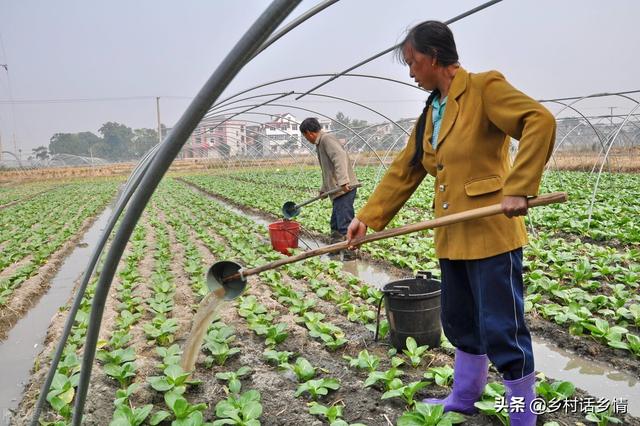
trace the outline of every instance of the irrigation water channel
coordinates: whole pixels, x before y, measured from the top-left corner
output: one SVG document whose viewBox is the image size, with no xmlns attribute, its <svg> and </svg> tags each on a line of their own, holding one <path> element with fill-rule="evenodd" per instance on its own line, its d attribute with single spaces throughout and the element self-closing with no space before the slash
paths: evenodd
<svg viewBox="0 0 640 426">
<path fill-rule="evenodd" d="M 555 380 L 564 380 L 572 382 L 575 386 L 585 391 L 596 398 L 603 398 L 609 401 L 626 399 L 628 412 L 632 415 L 640 417 L 640 381 L 632 375 L 616 370 L 603 363 L 587 359 L 559 347 L 549 341 L 533 336 L 533 347 L 536 366 L 536 370 Z M 387 283 L 403 278 L 392 275 L 381 267 L 375 264 L 362 259 L 343 262 L 343 270 L 359 278 L 363 281 L 381 288 Z M 220 198 L 183 181 L 195 191 L 206 196 L 222 205 L 227 209 L 266 227 L 271 222 L 261 215 L 249 213 Z M 303 233 L 299 240 L 301 246 L 305 248 L 314 248 L 326 245 L 310 236 Z M 328 257 L 324 254 L 321 258 Z"/>
<path fill-rule="evenodd" d="M 0 425 L 9 424 L 9 410 L 15 409 L 20 402 L 25 386 L 28 381 L 35 358 L 42 348 L 49 325 L 55 313 L 68 302 L 76 282 L 84 272 L 89 258 L 94 249 L 111 214 L 112 209 L 110 205 L 98 217 L 85 233 L 80 241 L 70 255 L 66 257 L 60 268 L 52 279 L 49 289 L 26 315 L 20 319 L 10 331 L 6 340 L 0 342 L 0 374 L 2 385 L 0 389 Z"/>
</svg>

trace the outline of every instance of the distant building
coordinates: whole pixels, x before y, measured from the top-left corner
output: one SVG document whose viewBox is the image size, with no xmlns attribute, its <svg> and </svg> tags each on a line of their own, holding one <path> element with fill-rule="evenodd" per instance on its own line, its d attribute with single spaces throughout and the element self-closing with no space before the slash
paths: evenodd
<svg viewBox="0 0 640 426">
<path fill-rule="evenodd" d="M 303 146 L 304 141 L 299 131 L 300 120 L 291 113 L 281 113 L 270 116 L 268 121 L 264 123 L 251 123 L 241 120 L 225 120 L 224 116 L 205 120 L 199 124 L 190 137 L 183 150 L 183 158 L 223 158 L 245 156 L 253 158 L 264 156 L 281 155 L 289 153 L 296 154 L 307 154 L 311 151 L 309 146 Z M 331 120 L 325 119 L 318 119 L 324 131 L 331 130 Z"/>
<path fill-rule="evenodd" d="M 247 137 L 246 130 L 247 122 L 240 120 L 226 120 L 222 117 L 211 120 L 206 120 L 198 125 L 190 137 L 186 145 L 184 150 L 186 158 L 195 157 L 220 158 L 224 158 L 247 155 Z"/>
<path fill-rule="evenodd" d="M 263 124 L 264 133 L 268 143 L 269 150 L 274 154 L 283 153 L 286 151 L 291 151 L 295 152 L 301 149 L 301 136 L 299 130 L 299 122 L 294 115 L 287 113 L 277 114 L 271 116 L 269 121 Z"/>
</svg>

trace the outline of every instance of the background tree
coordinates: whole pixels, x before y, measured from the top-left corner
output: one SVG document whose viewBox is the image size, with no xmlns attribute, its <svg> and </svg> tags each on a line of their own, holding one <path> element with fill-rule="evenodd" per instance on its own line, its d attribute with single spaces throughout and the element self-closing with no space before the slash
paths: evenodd
<svg viewBox="0 0 640 426">
<path fill-rule="evenodd" d="M 352 119 L 341 112 L 337 112 L 335 119 L 338 123 L 332 123 L 332 126 L 335 126 L 335 130 L 334 135 L 339 139 L 349 140 L 355 135 L 348 127 L 352 128 L 354 131 L 358 132 L 362 130 L 366 127 L 368 123 L 366 120 Z"/>
<path fill-rule="evenodd" d="M 57 133 L 52 136 L 49 143 L 49 151 L 51 155 L 58 154 L 68 154 L 82 156 L 90 156 L 90 149 L 102 141 L 100 137 L 91 132 L 81 132 L 79 133 Z"/>
<path fill-rule="evenodd" d="M 32 149 L 33 155 L 34 153 L 35 158 L 41 161 L 45 161 L 45 160 L 49 159 L 49 155 L 47 147 L 43 146 L 39 146 L 39 147 Z"/>
<path fill-rule="evenodd" d="M 99 131 L 103 138 L 102 142 L 97 146 L 93 153 L 94 155 L 112 160 L 124 160 L 129 159 L 132 157 L 129 151 L 129 146 L 131 145 L 134 134 L 131 128 L 123 124 L 112 122 L 108 122 L 103 124 Z"/>
<path fill-rule="evenodd" d="M 128 149 L 129 153 L 135 158 L 140 158 L 154 146 L 158 143 L 158 137 L 157 130 L 153 129 L 142 128 L 133 130 L 133 136 L 130 145 Z"/>
</svg>

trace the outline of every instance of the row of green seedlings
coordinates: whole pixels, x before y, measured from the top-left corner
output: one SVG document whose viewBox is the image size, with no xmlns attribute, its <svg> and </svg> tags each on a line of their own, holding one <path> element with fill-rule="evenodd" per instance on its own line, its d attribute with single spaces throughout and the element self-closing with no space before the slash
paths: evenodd
<svg viewBox="0 0 640 426">
<path fill-rule="evenodd" d="M 399 420 L 403 423 L 414 421 L 420 418 L 425 422 L 429 419 L 454 423 L 464 422 L 464 417 L 456 413 L 443 413 L 441 406 L 430 406 L 420 403 L 415 407 L 414 395 L 421 389 L 427 386 L 429 382 L 419 381 L 404 385 L 399 377 L 403 374 L 398 368 L 406 361 L 394 355 L 391 360 L 392 368 L 384 372 L 372 371 L 365 382 L 365 386 L 372 386 L 380 381 L 386 383 L 382 399 L 397 397 L 402 398 L 412 411 L 404 413 Z M 279 273 L 270 270 L 261 275 L 274 289 L 280 303 L 288 305 L 291 312 L 302 316 L 312 338 L 320 336 L 325 342 L 331 340 L 325 331 L 336 331 L 326 329 L 322 323 L 319 328 L 317 321 L 323 318 L 322 314 L 306 312 L 315 305 L 313 300 L 303 299 L 303 295 L 298 293 L 282 282 Z M 494 383 L 487 387 L 485 398 L 478 406 L 486 413 L 507 420 L 506 412 L 495 410 L 494 405 L 497 396 L 504 396 L 504 387 L 498 383 Z M 573 385 L 567 382 L 558 382 L 551 385 L 545 382 L 538 382 L 539 393 L 549 399 L 560 396 L 564 399 L 573 393 Z M 451 383 L 453 370 L 450 366 L 428 368 L 423 378 L 442 386 Z M 277 326 L 258 323 L 252 326 L 250 321 L 250 326 L 258 334 L 262 333 L 270 342 L 278 342 L 286 338 L 283 329 Z M 427 346 L 417 346 L 415 340 L 408 338 L 407 348 L 403 351 L 413 368 L 418 368 L 422 361 L 422 356 L 428 350 Z M 241 302 L 240 315 L 245 316 L 247 312 L 258 312 L 264 314 L 264 307 L 256 302 L 255 298 L 249 298 Z M 378 363 L 368 358 L 368 354 L 365 350 L 355 359 L 347 357 L 352 366 L 364 365 L 370 368 Z M 303 359 L 292 368 L 298 374 L 311 371 L 308 362 Z M 293 273 L 293 278 L 303 276 L 317 276 L 319 273 L 311 274 L 312 270 L 307 269 Z M 330 408 L 315 406 L 314 411 L 325 410 L 329 413 Z M 331 343 L 327 346 L 331 349 L 337 348 Z M 555 391 L 559 388 L 566 393 Z M 339 409 L 334 407 L 333 414 Z M 279 355 L 271 353 L 271 357 Z"/>
<path fill-rule="evenodd" d="M 176 344 L 166 349 L 158 348 L 158 352 L 163 358 L 163 363 L 159 366 L 164 370 L 165 376 L 160 376 L 149 379 L 151 386 L 160 391 L 168 392 L 170 396 L 165 395 L 165 402 L 173 409 L 176 419 L 173 423 L 178 424 L 182 421 L 189 421 L 188 425 L 210 424 L 203 421 L 202 413 L 207 404 L 190 405 L 180 398 L 175 398 L 176 391 L 182 391 L 182 386 L 199 384 L 199 381 L 188 380 L 190 372 L 184 372 L 178 364 L 180 359 L 181 351 Z M 215 408 L 216 419 L 211 425 L 257 425 L 262 411 L 259 392 L 253 389 L 241 394 L 240 378 L 248 375 L 252 371 L 244 365 L 237 371 L 215 373 L 219 380 L 228 382 L 226 388 L 227 398 L 218 402 Z M 190 276 L 192 289 L 197 298 L 203 297 L 207 293 L 204 277 L 203 261 L 198 249 L 189 236 L 189 230 L 184 226 L 184 222 L 174 216 L 175 211 L 166 210 L 167 221 L 176 231 L 176 239 L 185 247 L 185 268 Z M 209 327 L 203 343 L 203 350 L 207 355 L 204 362 L 206 369 L 224 365 L 228 359 L 239 353 L 239 349 L 230 345 L 235 339 L 235 330 L 217 318 Z M 168 417 L 168 413 L 158 412 L 150 424 L 164 420 Z M 210 239 L 209 244 L 217 244 L 214 239 Z M 176 408 L 182 408 L 182 413 L 176 413 Z"/>
<path fill-rule="evenodd" d="M 300 397 L 307 395 L 312 400 L 308 404 L 309 413 L 325 419 L 333 426 L 350 426 L 342 417 L 344 405 L 336 405 L 326 406 L 319 403 L 319 399 L 340 388 L 340 380 L 333 378 L 316 378 L 319 369 L 315 367 L 305 358 L 288 351 L 277 351 L 277 345 L 283 342 L 288 336 L 287 323 L 274 323 L 276 312 L 269 312 L 265 306 L 258 302 L 255 296 L 249 295 L 240 298 L 237 306 L 238 314 L 246 320 L 248 327 L 258 336 L 264 339 L 265 347 L 263 354 L 265 361 L 276 366 L 280 371 L 287 371 L 294 375 L 299 383 L 293 396 Z M 362 426 L 359 424 L 351 424 L 351 426 Z M 296 361 L 290 361 L 294 356 Z"/>
<path fill-rule="evenodd" d="M 637 225 L 628 215 L 620 214 L 620 211 L 630 210 L 633 204 L 625 201 L 625 195 L 628 200 L 634 200 L 634 192 L 636 175 L 613 174 L 606 177 L 615 182 L 615 187 L 622 188 L 622 192 L 602 193 L 598 194 L 600 202 L 589 228 L 587 225 L 588 215 L 576 216 L 576 203 L 581 204 L 589 203 L 590 197 L 584 197 L 583 191 L 570 189 L 582 188 L 591 184 L 587 175 L 578 173 L 560 172 L 545 175 L 543 186 L 551 191 L 560 187 L 572 194 L 572 202 L 536 209 L 534 220 L 536 226 L 572 232 L 579 235 L 585 234 L 601 240 L 610 240 L 615 237 L 628 242 L 638 241 Z M 221 182 L 220 175 L 213 176 L 188 177 L 204 185 L 211 186 L 218 183 L 220 190 L 226 190 L 233 194 L 237 187 L 243 188 L 280 188 L 284 186 L 297 193 L 292 195 L 294 200 L 299 195 L 307 195 L 308 185 L 299 183 L 319 181 L 317 169 L 302 171 L 298 170 L 260 171 L 237 172 L 226 174 L 226 179 Z M 427 191 L 416 191 L 408 203 L 421 209 L 423 217 L 430 209 L 433 192 Z M 361 167 L 357 171 L 360 182 L 374 182 L 380 173 L 375 168 Z M 256 183 L 253 185 L 233 184 L 238 178 Z M 367 184 L 364 189 L 366 198 Z"/>
<path fill-rule="evenodd" d="M 100 341 L 97 358 L 104 363 L 104 369 L 105 373 L 123 385 L 135 374 L 135 354 L 132 348 L 125 347 L 131 338 L 129 328 L 136 322 L 140 315 L 137 309 L 140 300 L 132 293 L 139 280 L 137 273 L 137 265 L 144 255 L 145 230 L 138 226 L 134 231 L 132 238 L 131 250 L 125 259 L 125 265 L 119 274 L 121 280 L 120 291 L 120 303 L 117 308 L 119 313 L 115 321 L 116 330 L 108 341 Z M 42 424 L 60 426 L 70 424 L 72 412 L 72 405 L 79 379 L 80 361 L 78 352 L 84 342 L 87 328 L 91 303 L 95 290 L 95 279 L 88 288 L 76 317 L 74 326 L 71 333 L 47 396 L 47 400 L 52 408 L 63 419 L 58 419 L 52 422 L 42 422 Z"/>
<path fill-rule="evenodd" d="M 577 256 L 569 250 L 551 250 L 559 254 L 549 253 L 546 249 L 550 245 L 557 249 L 557 242 L 549 240 L 543 251 L 539 241 L 533 244 L 532 250 L 551 267 L 542 268 L 542 264 L 533 259 L 529 261 L 530 272 L 525 275 L 528 289 L 530 293 L 527 297 L 527 309 L 535 308 L 542 316 L 561 325 L 567 326 L 570 333 L 577 336 L 588 336 L 608 346 L 629 351 L 640 358 L 640 335 L 629 332 L 629 328 L 637 330 L 640 325 L 640 297 L 637 293 L 640 271 L 636 272 L 630 270 L 634 264 L 630 263 L 629 270 L 624 270 L 621 266 L 627 257 L 602 248 L 593 253 L 595 261 L 591 262 L 585 259 L 577 260 Z M 543 294 L 555 302 L 543 303 Z M 564 284 L 563 276 L 570 277 L 570 284 Z M 605 281 L 618 282 L 614 284 Z M 568 243 L 560 242 L 563 246 Z"/>
<path fill-rule="evenodd" d="M 398 237 L 393 239 L 380 241 L 362 247 L 362 250 L 367 252 L 375 258 L 383 259 L 392 263 L 397 266 L 414 270 L 435 269 L 438 265 L 433 261 L 434 245 L 430 239 L 417 239 L 410 237 Z M 284 197 L 281 189 L 270 189 L 262 185 L 258 191 L 255 186 L 240 186 L 231 179 L 211 179 L 205 176 L 191 176 L 184 179 L 203 189 L 214 193 L 240 205 L 249 206 L 276 215 L 280 215 L 280 211 L 273 205 L 273 200 Z M 315 232 L 325 233 L 327 222 L 321 218 L 326 217 L 326 206 L 317 204 L 308 207 L 303 219 L 305 227 Z M 424 213 L 420 214 L 409 210 L 403 210 L 401 214 L 402 218 L 394 219 L 393 226 L 418 220 L 424 220 Z M 424 258 L 418 258 L 417 253 L 430 255 Z"/>
<path fill-rule="evenodd" d="M 151 387 L 162 394 L 167 410 L 158 410 L 147 420 L 153 409 L 153 404 L 147 404 L 141 407 L 135 407 L 129 402 L 130 396 L 140 388 L 140 383 L 131 384 L 126 390 L 122 389 L 115 402 L 116 409 L 112 426 L 122 426 L 127 425 L 136 426 L 146 421 L 152 425 L 171 420 L 173 425 L 204 425 L 203 410 L 207 408 L 206 404 L 190 404 L 183 395 L 189 385 L 198 385 L 199 381 L 189 380 L 191 372 L 186 372 L 179 366 L 181 351 L 177 345 L 171 345 L 174 341 L 178 325 L 176 319 L 169 317 L 174 308 L 175 284 L 171 271 L 172 255 L 169 236 L 165 227 L 154 214 L 149 221 L 155 232 L 156 246 L 154 253 L 154 268 L 151 278 L 152 295 L 147 302 L 148 310 L 154 317 L 143 325 L 143 330 L 148 339 L 157 344 L 156 351 L 162 361 L 156 366 L 163 375 L 147 377 L 147 382 Z"/>
<path fill-rule="evenodd" d="M 205 425 L 203 411 L 208 407 L 204 403 L 190 404 L 183 395 L 189 385 L 199 385 L 199 381 L 189 379 L 191 372 L 184 372 L 180 365 L 181 351 L 177 344 L 171 345 L 175 338 L 177 323 L 174 318 L 168 318 L 174 307 L 175 287 L 170 269 L 172 259 L 168 235 L 159 220 L 155 217 L 148 220 L 155 231 L 156 239 L 156 249 L 154 253 L 154 269 L 151 279 L 153 295 L 148 301 L 146 309 L 154 315 L 151 320 L 143 325 L 143 329 L 148 339 L 157 345 L 156 351 L 161 360 L 156 366 L 163 375 L 147 377 L 147 382 L 150 387 L 163 394 L 163 398 L 168 410 L 158 410 L 150 417 L 154 404 L 147 404 L 141 407 L 134 407 L 129 400 L 141 387 L 140 383 L 131 384 L 118 390 L 114 401 L 115 409 L 111 426 L 139 425 L 145 422 L 154 425 L 171 420 L 173 425 Z"/>
<path fill-rule="evenodd" d="M 625 326 L 629 324 L 636 328 L 640 325 L 640 303 L 636 303 L 640 297 L 627 287 L 637 288 L 637 273 L 632 272 L 625 275 L 616 274 L 614 270 L 607 270 L 609 263 L 604 265 L 596 264 L 601 272 L 592 272 L 593 277 L 609 274 L 630 282 L 624 284 L 606 285 L 613 295 L 606 295 L 602 294 L 590 295 L 583 290 L 578 288 L 562 289 L 560 282 L 548 279 L 539 281 L 543 284 L 528 286 L 527 303 L 529 310 L 535 305 L 544 317 L 562 325 L 569 325 L 569 330 L 572 334 L 580 336 L 587 335 L 602 343 L 615 348 L 629 351 L 640 357 L 640 337 L 636 334 L 630 332 Z M 330 294 L 326 295 L 327 287 L 322 281 L 311 280 L 310 285 L 319 287 L 317 294 L 323 298 L 327 297 L 341 307 L 345 300 Z M 538 289 L 558 300 L 563 304 L 547 304 L 539 303 L 544 295 L 534 292 Z M 613 320 L 613 326 L 605 319 L 598 318 L 590 312 L 595 310 L 600 315 Z M 600 290 L 603 286 L 598 281 L 591 280 L 589 285 L 591 289 L 596 285 Z M 530 281 L 535 281 L 537 275 L 533 271 Z M 578 274 L 586 267 L 578 268 L 573 274 Z M 382 328 L 384 334 L 388 325 L 383 323 Z M 384 257 L 389 259 L 389 254 L 385 250 Z M 350 312 L 349 319 L 354 317 Z M 583 276 L 589 276 L 586 271 Z M 370 324 L 368 328 L 374 328 Z"/>
<path fill-rule="evenodd" d="M 116 287 L 115 295 L 118 301 L 116 308 L 117 313 L 114 321 L 113 330 L 108 340 L 99 341 L 96 357 L 101 363 L 105 374 L 118 382 L 119 388 L 116 392 L 115 407 L 111 424 L 126 424 L 121 420 L 128 417 L 139 418 L 145 410 L 131 406 L 129 398 L 140 386 L 131 382 L 136 378 L 137 367 L 135 363 L 136 356 L 135 349 L 131 343 L 133 326 L 137 324 L 142 317 L 145 310 L 145 303 L 137 290 L 144 279 L 139 272 L 139 266 L 146 253 L 148 246 L 146 241 L 147 231 L 143 225 L 139 224 L 134 230 L 130 242 L 130 250 L 124 259 L 123 265 L 118 273 L 119 283 Z"/>
<path fill-rule="evenodd" d="M 357 278 L 350 275 L 342 274 L 340 270 L 340 263 L 335 261 L 325 262 L 317 260 L 310 260 L 300 265 L 290 265 L 285 269 L 294 278 L 312 277 L 317 278 L 320 273 L 325 272 L 337 281 L 344 280 L 349 288 L 360 297 L 364 299 L 366 303 L 361 305 L 354 303 L 350 293 L 346 291 L 338 293 L 338 288 L 318 279 L 311 279 L 309 284 L 320 298 L 335 303 L 341 312 L 345 314 L 349 321 L 362 324 L 366 324 L 368 329 L 375 331 L 376 313 L 369 308 L 383 295 L 377 290 L 360 282 Z M 216 222 L 216 232 L 226 238 L 229 245 L 236 250 L 247 261 L 253 262 L 258 261 L 263 257 L 273 256 L 273 251 L 268 244 L 255 244 L 256 237 L 263 230 L 246 220 L 240 225 L 237 221 L 233 222 L 233 217 L 220 210 L 219 216 L 210 213 L 205 217 L 199 217 L 200 221 L 194 219 L 193 223 L 199 236 L 203 234 L 202 226 L 217 220 L 232 221 L 228 224 Z M 292 305 L 292 312 L 302 315 L 316 302 L 297 296 L 295 292 L 280 282 L 275 288 L 278 295 Z M 343 336 L 332 339 L 329 333 L 322 333 L 327 344 L 335 349 L 345 343 Z M 381 337 L 385 336 L 388 330 L 388 322 L 384 319 L 381 324 Z M 216 247 L 215 251 L 221 251 L 221 247 Z M 253 232 L 246 232 L 247 227 Z M 239 232 L 241 227 L 245 232 Z"/>
<path fill-rule="evenodd" d="M 8 241 L 4 244 L 0 258 L 0 271 L 13 263 L 30 256 L 29 260 L 15 270 L 11 275 L 0 280 L 0 306 L 5 305 L 14 291 L 24 282 L 38 273 L 39 269 L 47 262 L 51 255 L 61 248 L 68 240 L 76 234 L 85 219 L 95 214 L 106 202 L 106 198 L 103 193 L 101 198 L 93 199 L 89 202 L 78 204 L 80 211 L 76 212 L 69 210 L 69 199 L 61 199 L 57 205 L 52 206 L 54 211 L 58 208 L 57 214 L 50 213 L 51 221 L 43 223 L 39 221 L 37 226 L 27 226 L 13 230 L 7 229 L 0 232 L 0 239 Z M 40 204 L 30 218 L 23 218 L 21 208 L 18 214 L 11 217 L 12 221 L 17 220 L 26 225 L 41 216 L 43 206 Z"/>
<path fill-rule="evenodd" d="M 401 422 L 420 417 L 424 419 L 429 418 L 446 419 L 451 422 L 463 419 L 455 414 L 444 414 L 438 406 L 430 407 L 420 403 L 416 406 L 413 397 L 417 391 L 426 386 L 428 382 L 413 382 L 404 386 L 398 376 L 401 375 L 397 367 L 405 361 L 395 356 L 392 360 L 392 368 L 384 372 L 372 372 L 365 385 L 371 386 L 380 381 L 388 380 L 383 398 L 401 397 L 410 406 L 415 406 L 414 410 L 403 414 Z M 257 334 L 265 336 L 265 340 L 274 344 L 286 339 L 284 324 L 269 324 L 269 317 L 251 321 L 250 326 Z M 309 302 L 303 303 L 298 295 L 291 297 L 295 293 L 289 288 L 283 287 L 280 283 L 276 282 L 281 290 L 280 301 L 294 299 L 291 308 L 295 311 L 304 311 L 312 306 Z M 425 378 L 432 380 L 441 385 L 447 380 L 451 380 L 453 371 L 450 366 L 430 368 L 425 374 Z M 409 339 L 405 353 L 414 368 L 421 364 L 421 355 L 428 349 L 424 347 L 417 347 L 416 342 Z M 255 298 L 242 300 L 240 309 L 246 316 L 246 312 L 257 312 L 263 314 L 264 307 L 256 303 Z M 314 404 L 312 409 L 314 414 L 324 413 L 329 416 L 334 416 L 342 408 L 338 406 L 326 407 Z M 292 367 L 302 378 L 305 373 L 310 371 L 308 361 L 301 359 Z M 268 358 L 280 360 L 279 365 L 287 363 L 289 354 L 285 353 L 281 354 L 272 350 Z M 367 365 L 366 360 L 368 353 L 364 352 L 359 355 L 358 359 L 349 359 L 352 365 L 360 363 Z M 327 392 L 328 388 L 322 386 L 322 383 L 311 382 L 312 393 L 318 388 L 318 392 Z M 488 387 L 488 395 L 492 398 L 491 405 L 495 400 L 495 392 L 492 387 Z M 263 274 L 267 280 L 277 277 L 276 273 L 268 272 Z M 307 316 L 310 321 L 311 329 L 315 328 L 313 323 L 316 318 Z M 492 410 L 484 408 L 489 415 Z M 504 413 L 496 411 L 496 416 Z M 308 271 L 302 273 L 308 275 Z"/>
<path fill-rule="evenodd" d="M 0 191 L 0 208 L 6 208 L 5 206 L 10 203 L 23 203 L 36 196 L 51 192 L 63 185 L 63 181 L 41 181 L 39 182 L 33 182 L 23 183 L 10 187 L 3 187 Z"/>
<path fill-rule="evenodd" d="M 250 328 L 263 335 L 271 342 L 278 342 L 283 340 L 286 336 L 283 328 L 284 324 L 279 325 L 260 323 L 260 321 L 254 321 Z M 335 329 L 330 330 L 322 324 L 318 324 L 318 320 L 322 318 L 311 315 L 307 315 L 307 325 L 312 330 L 319 330 L 318 337 L 323 334 L 328 335 L 331 331 L 335 332 Z M 401 386 L 396 389 L 388 389 L 405 395 L 409 395 L 418 390 L 415 388 L 424 386 L 413 383 L 407 386 Z M 426 350 L 426 348 L 412 348 L 410 343 L 409 351 L 413 359 L 413 363 L 419 362 L 414 358 L 419 357 L 412 349 L 414 349 L 418 352 Z M 260 310 L 259 306 L 250 306 L 255 304 L 255 300 L 249 299 L 243 309 L 255 309 Z M 310 382 L 313 387 L 312 393 L 318 387 L 318 392 L 324 392 L 328 389 L 321 387 L 322 383 Z M 262 274 L 272 279 L 276 279 L 278 273 L 268 273 Z M 223 230 L 222 234 L 235 235 L 237 239 L 239 234 L 231 232 L 226 232 L 229 230 Z M 287 294 L 280 297 L 291 297 L 291 290 Z M 369 386 L 375 384 L 376 380 L 370 380 Z M 328 341 L 332 337 L 334 341 L 336 336 L 328 336 L 326 338 Z M 397 369 L 396 372 L 386 372 L 387 375 L 392 374 L 397 374 Z M 398 381 L 395 381 L 393 387 L 397 386 Z M 255 257 L 252 253 L 248 253 L 251 257 Z M 313 314 L 310 312 L 305 312 L 305 314 Z M 329 342 L 332 347 L 334 342 Z M 219 225 L 217 230 L 221 230 Z M 236 240 L 231 239 L 231 243 Z M 335 348 L 340 347 L 335 344 Z"/>
<path fill-rule="evenodd" d="M 265 339 L 265 344 L 270 348 L 282 342 L 288 336 L 285 323 L 273 324 L 273 314 L 267 313 L 264 307 L 256 303 L 255 298 L 241 298 L 239 310 L 241 316 L 248 317 L 248 327 L 258 335 Z M 231 348 L 226 340 L 230 330 L 224 328 L 212 335 L 211 331 L 205 339 L 204 349 L 210 354 L 207 358 L 208 362 L 224 363 L 227 358 L 237 353 L 237 348 Z M 314 400 L 320 395 L 326 395 L 330 389 L 337 389 L 339 386 L 334 379 L 310 380 L 301 384 L 295 393 L 297 397 L 307 392 Z M 316 321 L 311 327 L 316 329 L 320 335 L 326 335 L 325 339 L 331 338 L 330 346 L 337 344 L 336 348 L 343 345 L 346 341 L 341 337 L 345 334 L 338 329 L 327 330 L 332 325 Z M 310 411 L 314 414 L 323 407 L 313 404 Z M 245 250 L 245 255 L 254 256 L 253 251 L 246 250 L 246 246 L 240 246 L 240 250 Z M 248 371 L 243 367 L 233 374 L 242 375 Z M 229 231 L 228 235 L 232 235 L 229 229 L 222 229 L 223 234 Z M 269 352 L 276 352 L 271 349 L 266 350 L 267 360 Z M 338 334 L 330 337 L 329 332 L 335 332 Z M 202 223 L 195 221 L 194 225 L 198 227 Z M 221 230 L 220 222 L 215 230 Z M 201 235 L 197 228 L 196 234 Z M 220 245 L 213 240 L 216 246 Z"/>
</svg>

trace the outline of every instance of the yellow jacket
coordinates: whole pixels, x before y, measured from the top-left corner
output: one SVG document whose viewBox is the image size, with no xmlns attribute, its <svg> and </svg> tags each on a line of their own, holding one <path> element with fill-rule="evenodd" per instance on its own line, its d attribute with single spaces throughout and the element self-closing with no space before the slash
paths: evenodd
<svg viewBox="0 0 640 426">
<path fill-rule="evenodd" d="M 362 222 L 377 231 L 383 229 L 400 209 L 420 184 L 427 173 L 435 176 L 434 196 L 435 218 L 501 202 L 504 195 L 523 196 L 537 196 L 544 166 L 551 154 L 555 138 L 555 119 L 547 109 L 509 84 L 498 71 L 473 74 L 459 67 L 451 85 L 435 151 L 430 142 L 433 130 L 430 107 L 427 118 L 424 139 L 424 154 L 421 167 L 412 168 L 409 163 L 415 151 L 415 128 L 404 150 L 398 154 L 366 204 L 356 215 Z M 435 232 L 436 255 L 440 258 L 468 260 L 486 258 L 518 248 L 528 243 L 523 218 L 508 218 L 502 214 L 438 228 Z M 514 163 L 510 165 L 509 153 L 510 136 L 519 140 L 519 148 Z"/>
</svg>

